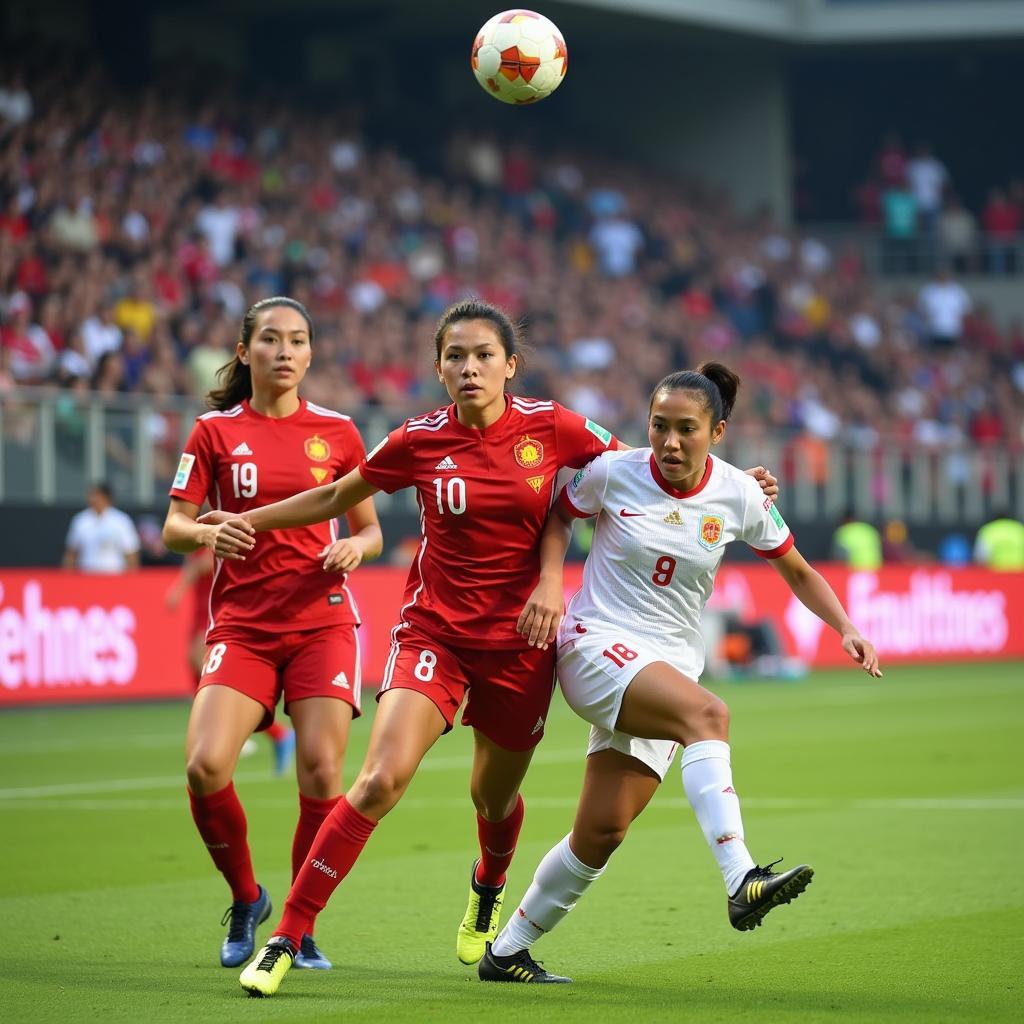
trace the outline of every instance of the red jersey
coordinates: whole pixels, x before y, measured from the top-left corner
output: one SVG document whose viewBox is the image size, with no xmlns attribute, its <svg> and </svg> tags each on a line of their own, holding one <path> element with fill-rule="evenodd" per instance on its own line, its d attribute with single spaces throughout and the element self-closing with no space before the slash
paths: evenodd
<svg viewBox="0 0 1024 1024">
<path fill-rule="evenodd" d="M 416 487 L 423 539 L 408 578 L 401 621 L 457 647 L 520 648 L 527 644 L 515 629 L 518 616 L 539 578 L 539 540 L 551 504 L 556 473 L 563 467 L 579 468 L 618 442 L 607 430 L 553 402 L 506 396 L 506 409 L 501 418 L 482 431 L 460 424 L 453 405 L 409 420 L 388 435 L 360 464 L 361 475 L 371 484 L 389 493 L 408 486 Z"/>
<path fill-rule="evenodd" d="M 296 413 L 280 419 L 267 417 L 253 410 L 248 401 L 225 411 L 213 411 L 198 417 L 183 454 L 169 494 L 200 506 L 207 500 L 213 508 L 240 514 L 339 478 L 358 465 L 365 454 L 361 437 L 349 417 L 302 400 Z M 276 633 L 358 623 L 358 613 L 342 574 L 324 572 L 320 552 L 338 537 L 337 521 L 324 524 L 258 534 L 255 548 L 241 561 L 217 559 L 213 576 L 209 640 L 215 640 L 221 628 L 241 626 Z"/>
</svg>

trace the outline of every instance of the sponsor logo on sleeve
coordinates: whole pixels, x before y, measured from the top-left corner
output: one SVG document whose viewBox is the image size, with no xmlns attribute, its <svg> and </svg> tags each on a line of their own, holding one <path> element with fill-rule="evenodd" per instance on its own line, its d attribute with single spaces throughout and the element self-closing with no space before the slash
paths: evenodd
<svg viewBox="0 0 1024 1024">
<path fill-rule="evenodd" d="M 586 466 L 577 471 L 572 480 L 570 485 L 574 488 L 577 488 L 587 472 L 589 467 Z"/>
<path fill-rule="evenodd" d="M 513 446 L 513 453 L 517 463 L 521 468 L 528 469 L 537 468 L 544 460 L 544 448 L 541 442 L 525 435 Z"/>
<path fill-rule="evenodd" d="M 698 536 L 698 541 L 705 549 L 712 550 L 722 541 L 724 521 L 720 515 L 705 514 L 700 517 Z"/>
<path fill-rule="evenodd" d="M 773 503 L 769 510 L 769 514 L 772 520 L 778 528 L 782 529 L 786 528 L 786 524 L 783 518 L 774 504 Z"/>
<path fill-rule="evenodd" d="M 607 448 L 610 443 L 612 436 L 610 431 L 587 418 L 585 421 L 585 428 L 601 440 Z"/>
<path fill-rule="evenodd" d="M 307 457 L 313 461 L 320 462 L 324 462 L 329 459 L 331 452 L 328 442 L 318 435 L 314 435 L 304 441 L 304 449 Z"/>
<path fill-rule="evenodd" d="M 181 456 L 177 470 L 172 484 L 173 488 L 182 489 L 186 487 L 192 471 L 195 461 L 195 455 L 184 452 Z"/>
</svg>

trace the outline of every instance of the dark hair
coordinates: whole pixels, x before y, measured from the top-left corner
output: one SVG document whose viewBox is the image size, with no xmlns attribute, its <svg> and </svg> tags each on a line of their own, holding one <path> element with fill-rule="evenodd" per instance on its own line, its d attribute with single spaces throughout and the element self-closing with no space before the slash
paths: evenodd
<svg viewBox="0 0 1024 1024">
<path fill-rule="evenodd" d="M 696 370 L 677 371 L 663 378 L 654 389 L 651 396 L 649 412 L 658 393 L 682 390 L 697 392 L 703 396 L 703 407 L 710 413 L 712 425 L 730 418 L 741 383 L 738 375 L 720 363 L 709 361 L 701 364 Z"/>
<path fill-rule="evenodd" d="M 466 299 L 449 306 L 442 314 L 437 324 L 434 335 L 436 354 L 436 358 L 440 360 L 444 337 L 449 327 L 454 323 L 466 320 L 487 320 L 495 327 L 507 359 L 516 354 L 522 359 L 522 341 L 520 335 L 521 325 L 515 324 L 506 312 L 499 307 L 478 299 Z"/>
<path fill-rule="evenodd" d="M 91 483 L 89 487 L 89 492 L 100 492 L 109 501 L 113 502 L 113 490 L 110 484 L 105 480 L 98 480 Z"/>
<path fill-rule="evenodd" d="M 210 391 L 206 397 L 206 403 L 210 408 L 223 411 L 239 404 L 242 400 L 251 398 L 253 393 L 250 367 L 240 361 L 237 352 L 232 359 L 216 372 L 220 387 Z M 311 344 L 314 333 L 312 320 L 308 311 L 301 302 L 286 296 L 272 296 L 258 301 L 249 307 L 243 317 L 238 341 L 248 350 L 258 315 L 268 309 L 279 307 L 291 308 L 301 314 L 306 322 Z"/>
</svg>

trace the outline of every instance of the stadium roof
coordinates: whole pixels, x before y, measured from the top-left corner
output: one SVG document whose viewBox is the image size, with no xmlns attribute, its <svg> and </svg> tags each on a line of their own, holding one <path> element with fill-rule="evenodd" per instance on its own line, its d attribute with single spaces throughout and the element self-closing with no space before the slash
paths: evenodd
<svg viewBox="0 0 1024 1024">
<path fill-rule="evenodd" d="M 1024 0 L 560 0 L 564 3 L 607 9 L 621 13 L 638 14 L 805 44 L 862 43 L 1024 36 Z"/>
</svg>

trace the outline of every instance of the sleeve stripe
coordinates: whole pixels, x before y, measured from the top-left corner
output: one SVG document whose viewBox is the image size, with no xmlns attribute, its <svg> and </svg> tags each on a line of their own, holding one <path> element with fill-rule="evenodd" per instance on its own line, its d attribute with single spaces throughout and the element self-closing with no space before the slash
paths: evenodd
<svg viewBox="0 0 1024 1024">
<path fill-rule="evenodd" d="M 778 547 L 768 550 L 761 550 L 753 548 L 754 552 L 762 558 L 771 559 L 779 558 L 784 555 L 793 547 L 795 540 L 791 531 L 786 539 Z"/>
<path fill-rule="evenodd" d="M 586 518 L 590 518 L 595 514 L 579 510 L 572 502 L 568 494 L 568 487 L 564 487 L 559 495 L 558 502 L 562 510 L 574 517 L 582 519 Z"/>
</svg>

